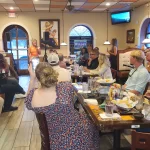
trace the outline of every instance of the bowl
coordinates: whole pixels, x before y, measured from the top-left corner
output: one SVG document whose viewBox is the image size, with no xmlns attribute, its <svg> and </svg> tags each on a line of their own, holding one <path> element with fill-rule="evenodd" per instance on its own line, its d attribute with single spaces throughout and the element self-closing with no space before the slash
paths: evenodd
<svg viewBox="0 0 150 150">
<path fill-rule="evenodd" d="M 133 115 L 136 120 L 140 120 L 144 118 L 144 115 L 141 113 L 134 113 Z"/>
</svg>

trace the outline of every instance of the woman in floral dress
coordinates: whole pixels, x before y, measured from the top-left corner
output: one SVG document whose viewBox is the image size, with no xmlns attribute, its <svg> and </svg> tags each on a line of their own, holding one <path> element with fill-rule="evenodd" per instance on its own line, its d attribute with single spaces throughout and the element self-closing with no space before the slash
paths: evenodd
<svg viewBox="0 0 150 150">
<path fill-rule="evenodd" d="M 32 66 L 31 64 L 29 68 L 30 76 L 30 82 L 28 92 L 28 96 L 27 96 L 25 101 L 26 107 L 30 110 L 32 110 L 37 113 L 43 113 L 45 114 L 48 125 L 50 144 L 50 149 L 53 150 L 98 150 L 100 145 L 99 140 L 99 133 L 95 126 L 92 123 L 86 116 L 85 114 L 81 114 L 77 111 L 74 109 L 73 100 L 73 96 L 74 90 L 72 84 L 69 82 L 63 82 L 57 83 L 57 79 L 58 75 L 52 68 L 48 63 L 40 63 L 37 67 L 35 71 L 35 74 L 32 70 Z M 36 81 L 36 77 L 37 78 L 41 85 L 41 87 L 37 89 L 33 88 Z"/>
</svg>

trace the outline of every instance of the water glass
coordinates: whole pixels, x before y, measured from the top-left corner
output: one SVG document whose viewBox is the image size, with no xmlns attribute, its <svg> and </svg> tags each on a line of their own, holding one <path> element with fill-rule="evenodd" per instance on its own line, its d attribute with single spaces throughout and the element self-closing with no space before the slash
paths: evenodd
<svg viewBox="0 0 150 150">
<path fill-rule="evenodd" d="M 83 91 L 88 91 L 88 85 L 85 81 L 84 83 L 83 81 L 82 86 Z"/>
<path fill-rule="evenodd" d="M 113 116 L 114 105 L 111 103 L 106 102 L 105 107 L 105 112 L 106 116 L 111 117 Z"/>
<path fill-rule="evenodd" d="M 136 108 L 140 113 L 142 111 L 143 107 L 144 96 L 142 95 L 138 95 L 137 98 L 138 102 L 136 106 Z"/>
</svg>

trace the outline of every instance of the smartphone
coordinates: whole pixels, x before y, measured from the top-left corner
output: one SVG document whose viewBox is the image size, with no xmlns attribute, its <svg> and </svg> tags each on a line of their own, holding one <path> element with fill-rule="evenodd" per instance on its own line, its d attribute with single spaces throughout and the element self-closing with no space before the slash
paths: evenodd
<svg viewBox="0 0 150 150">
<path fill-rule="evenodd" d="M 39 62 L 39 57 L 34 57 L 31 59 L 32 65 L 32 69 L 35 71 L 36 68 L 40 61 Z"/>
</svg>

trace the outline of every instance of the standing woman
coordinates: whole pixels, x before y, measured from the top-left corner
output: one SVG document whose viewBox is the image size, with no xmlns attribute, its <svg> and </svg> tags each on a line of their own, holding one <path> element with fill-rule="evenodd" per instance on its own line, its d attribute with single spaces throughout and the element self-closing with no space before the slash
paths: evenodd
<svg viewBox="0 0 150 150">
<path fill-rule="evenodd" d="M 37 46 L 37 41 L 38 40 L 34 39 L 32 41 L 32 47 L 31 45 L 28 49 L 28 53 L 29 59 L 30 61 L 32 57 L 37 57 L 41 54 L 41 50 L 40 47 Z"/>
<path fill-rule="evenodd" d="M 115 69 L 116 71 L 117 69 L 117 56 L 118 46 L 117 39 L 115 38 L 113 38 L 111 42 L 112 46 L 111 50 L 106 51 L 110 54 L 110 56 L 111 68 Z"/>
</svg>

